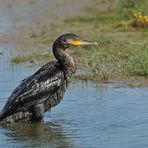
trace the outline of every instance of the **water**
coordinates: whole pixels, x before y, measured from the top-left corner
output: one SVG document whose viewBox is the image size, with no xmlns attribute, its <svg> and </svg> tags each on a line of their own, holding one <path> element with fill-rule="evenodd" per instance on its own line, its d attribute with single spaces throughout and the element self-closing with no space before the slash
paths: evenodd
<svg viewBox="0 0 148 148">
<path fill-rule="evenodd" d="M 148 88 L 130 88 L 124 85 L 116 83 L 102 84 L 97 84 L 97 82 L 85 82 L 75 81 L 71 82 L 64 97 L 64 99 L 59 105 L 52 109 L 51 113 L 47 113 L 45 116 L 45 123 L 18 123 L 13 125 L 1 126 L 0 129 L 0 147 L 10 148 L 31 147 L 49 147 L 54 148 L 58 147 L 62 148 L 67 148 L 71 147 L 78 148 L 88 148 L 92 147 L 109 148 L 140 148 L 138 147 L 147 148 L 148 146 L 148 110 L 147 112 L 148 104 Z M 19 65 L 12 65 L 8 62 L 12 51 L 1 48 L 0 49 L 0 109 L 2 108 L 6 101 L 8 97 L 15 87 L 19 84 L 20 80 L 35 72 L 38 66 L 25 64 Z"/>
</svg>

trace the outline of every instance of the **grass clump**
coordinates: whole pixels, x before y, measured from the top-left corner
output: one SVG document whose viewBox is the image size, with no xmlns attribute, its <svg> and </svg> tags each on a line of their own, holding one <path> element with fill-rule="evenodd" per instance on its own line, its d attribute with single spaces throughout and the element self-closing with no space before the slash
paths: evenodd
<svg viewBox="0 0 148 148">
<path fill-rule="evenodd" d="M 127 62 L 129 64 L 127 65 L 127 69 L 132 75 L 143 76 L 147 76 L 148 74 L 148 49 L 146 46 L 142 48 L 137 51 L 137 54 L 134 55 L 129 58 Z"/>
</svg>

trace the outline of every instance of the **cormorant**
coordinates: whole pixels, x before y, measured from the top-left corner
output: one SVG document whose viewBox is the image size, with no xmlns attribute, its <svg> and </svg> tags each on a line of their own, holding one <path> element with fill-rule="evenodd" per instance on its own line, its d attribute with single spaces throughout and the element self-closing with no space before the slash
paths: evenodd
<svg viewBox="0 0 148 148">
<path fill-rule="evenodd" d="M 5 123 L 9 122 L 28 121 L 39 121 L 43 120 L 44 114 L 45 112 L 50 110 L 53 107 L 59 103 L 62 99 L 67 87 L 68 79 L 76 70 L 76 65 L 74 60 L 69 54 L 65 52 L 65 49 L 71 46 L 86 45 L 97 45 L 97 42 L 91 41 L 82 40 L 81 38 L 76 35 L 72 33 L 67 33 L 69 34 L 64 34 L 57 38 L 54 43 L 53 46 L 53 53 L 57 61 L 52 61 L 44 65 L 35 73 L 22 81 L 11 94 L 6 103 L 0 114 L 0 122 L 5 122 Z"/>
</svg>

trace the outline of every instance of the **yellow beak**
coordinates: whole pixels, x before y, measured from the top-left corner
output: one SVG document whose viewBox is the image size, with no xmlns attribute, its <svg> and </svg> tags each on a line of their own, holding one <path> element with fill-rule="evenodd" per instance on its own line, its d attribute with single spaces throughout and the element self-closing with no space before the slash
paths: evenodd
<svg viewBox="0 0 148 148">
<path fill-rule="evenodd" d="M 75 40 L 71 42 L 71 45 L 75 46 L 84 45 L 93 45 L 98 46 L 98 43 L 96 41 L 92 41 L 80 40 Z"/>
</svg>

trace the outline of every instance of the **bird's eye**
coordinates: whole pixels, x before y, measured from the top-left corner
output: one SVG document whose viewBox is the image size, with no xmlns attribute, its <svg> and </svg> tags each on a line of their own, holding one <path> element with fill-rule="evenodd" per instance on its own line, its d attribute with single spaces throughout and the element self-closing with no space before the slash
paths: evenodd
<svg viewBox="0 0 148 148">
<path fill-rule="evenodd" d="M 66 40 L 62 40 L 62 42 L 64 45 L 67 44 Z"/>
</svg>

